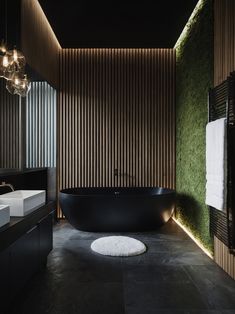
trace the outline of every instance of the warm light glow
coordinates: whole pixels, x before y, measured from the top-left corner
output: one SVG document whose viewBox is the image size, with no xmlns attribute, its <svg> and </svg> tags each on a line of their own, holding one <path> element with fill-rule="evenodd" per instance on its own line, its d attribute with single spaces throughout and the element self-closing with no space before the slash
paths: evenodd
<svg viewBox="0 0 235 314">
<path fill-rule="evenodd" d="M 201 9 L 202 8 L 205 1 L 206 0 L 199 0 L 192 13 L 189 19 L 184 28 L 177 41 L 175 44 L 174 49 L 177 49 L 178 47 L 182 42 L 186 36 L 193 23 L 194 19 L 197 14 Z"/>
<path fill-rule="evenodd" d="M 7 51 L 5 46 L 1 46 L 0 49 L 1 53 L 3 53 L 3 54 L 7 52 L 5 51 Z"/>
<path fill-rule="evenodd" d="M 0 53 L 5 54 L 7 50 L 7 47 L 4 41 L 2 41 L 0 45 Z"/>
<path fill-rule="evenodd" d="M 4 67 L 8 67 L 9 63 L 8 58 L 7 56 L 3 56 L 3 60 L 2 63 Z"/>
<path fill-rule="evenodd" d="M 173 219 L 185 232 L 199 247 L 204 253 L 212 259 L 213 259 L 213 257 L 211 253 L 207 250 L 199 240 L 194 237 L 194 236 L 180 221 L 173 217 Z"/>
<path fill-rule="evenodd" d="M 13 60 L 16 62 L 18 58 L 17 51 L 15 48 L 13 51 Z"/>
<path fill-rule="evenodd" d="M 53 37 L 54 41 L 56 44 L 58 48 L 58 49 L 62 49 L 60 44 L 49 22 L 39 2 L 40 1 L 31 1 L 30 4 L 30 13 L 31 13 L 33 17 L 37 17 L 38 20 L 39 16 L 42 24 L 43 22 L 43 27 L 47 28 L 47 30 L 51 35 Z M 23 9 L 25 9 L 24 6 Z M 33 7 L 32 5 L 33 3 Z M 27 7 L 26 8 L 27 10 Z"/>
</svg>

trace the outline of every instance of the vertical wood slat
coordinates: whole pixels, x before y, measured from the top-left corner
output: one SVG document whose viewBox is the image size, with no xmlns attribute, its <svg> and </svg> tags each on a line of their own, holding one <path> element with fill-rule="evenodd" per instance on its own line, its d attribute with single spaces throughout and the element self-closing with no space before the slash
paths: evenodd
<svg viewBox="0 0 235 314">
<path fill-rule="evenodd" d="M 9 94 L 5 87 L 6 81 L 2 79 L 0 81 L 0 168 L 20 168 L 20 99 L 18 96 Z"/>
<path fill-rule="evenodd" d="M 134 186 L 161 186 L 174 188 L 175 184 L 175 107 L 175 53 L 173 49 L 115 49 L 65 49 L 61 50 L 60 67 L 60 89 L 58 109 L 59 159 L 59 189 L 71 187 Z M 114 169 L 118 170 L 118 176 L 114 175 Z"/>
<path fill-rule="evenodd" d="M 231 72 L 235 70 L 235 0 L 214 0 L 214 86 L 218 85 L 228 78 Z M 235 279 L 235 256 L 229 253 L 227 246 L 222 243 L 217 237 L 214 237 L 214 246 L 215 262 L 227 272 L 231 277 Z"/>
<path fill-rule="evenodd" d="M 214 258 L 215 262 L 224 270 L 234 279 L 235 279 L 235 256 L 229 253 L 227 246 L 216 237 L 214 235 L 214 252 L 215 250 Z"/>
<path fill-rule="evenodd" d="M 45 167 L 56 167 L 56 97 L 56 90 L 51 87 L 47 82 L 32 82 L 30 91 L 26 98 L 26 139 L 27 137 L 26 146 L 26 168 Z"/>
<path fill-rule="evenodd" d="M 215 0 L 214 3 L 214 87 L 226 80 L 230 73 L 235 70 L 235 0 Z"/>
</svg>

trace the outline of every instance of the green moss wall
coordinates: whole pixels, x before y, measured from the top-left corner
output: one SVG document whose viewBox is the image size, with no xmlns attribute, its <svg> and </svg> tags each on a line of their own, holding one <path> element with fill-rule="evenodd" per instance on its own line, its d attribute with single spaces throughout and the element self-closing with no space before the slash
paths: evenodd
<svg viewBox="0 0 235 314">
<path fill-rule="evenodd" d="M 207 99 L 208 89 L 212 86 L 213 72 L 213 24 L 212 15 L 213 13 L 211 0 L 204 0 L 195 16 L 184 38 L 176 48 L 177 63 L 176 68 L 177 77 L 176 96 L 176 188 L 178 195 L 178 203 L 176 213 L 176 217 L 180 220 L 193 232 L 196 237 L 200 239 L 207 248 L 211 249 L 212 243 L 209 233 L 209 215 L 207 207 L 205 204 L 205 129 L 207 121 Z"/>
</svg>

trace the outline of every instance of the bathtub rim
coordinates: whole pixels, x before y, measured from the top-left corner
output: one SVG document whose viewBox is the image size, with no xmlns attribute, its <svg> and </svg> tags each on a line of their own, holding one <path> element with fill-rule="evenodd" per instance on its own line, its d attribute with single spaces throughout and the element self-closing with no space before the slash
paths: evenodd
<svg viewBox="0 0 235 314">
<path fill-rule="evenodd" d="M 172 196 L 176 196 L 176 192 L 174 189 L 158 187 L 71 187 L 73 188 L 68 188 L 60 190 L 59 194 L 67 195 L 71 197 L 157 197 Z M 91 190 L 89 191 L 96 190 L 102 190 L 105 192 L 103 193 L 94 193 L 80 194 L 75 192 L 79 192 L 79 190 L 82 191 Z M 136 193 L 119 193 L 115 194 L 115 192 L 117 192 L 120 190 L 126 190 L 126 192 L 129 190 L 135 190 L 133 189 L 137 189 Z M 157 191 L 161 190 L 161 193 L 151 194 L 152 193 L 147 193 L 146 194 L 147 190 L 152 191 L 157 190 Z M 137 191 L 143 190 L 145 190 L 145 193 L 138 193 Z M 70 192 L 75 191 L 72 193 Z"/>
</svg>

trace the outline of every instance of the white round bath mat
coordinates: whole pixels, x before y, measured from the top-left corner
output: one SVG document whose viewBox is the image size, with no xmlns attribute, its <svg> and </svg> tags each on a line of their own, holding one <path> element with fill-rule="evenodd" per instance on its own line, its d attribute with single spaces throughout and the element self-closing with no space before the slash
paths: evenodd
<svg viewBox="0 0 235 314">
<path fill-rule="evenodd" d="M 96 240 L 92 242 L 91 247 L 91 249 L 95 252 L 103 255 L 112 256 L 132 256 L 139 255 L 145 252 L 146 248 L 145 244 L 140 241 L 130 237 L 122 236 L 109 236 L 107 237 L 103 237 Z"/>
</svg>

